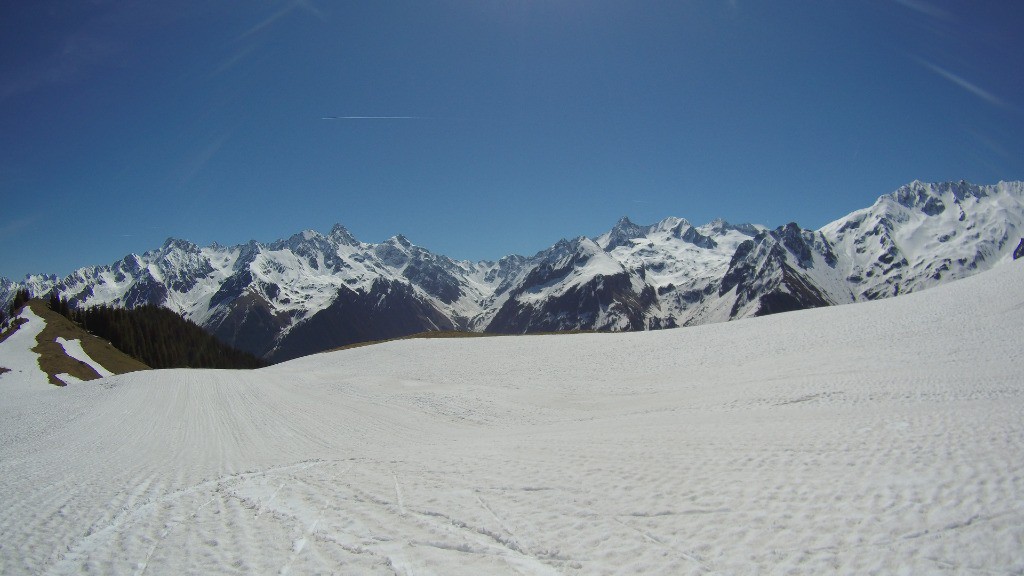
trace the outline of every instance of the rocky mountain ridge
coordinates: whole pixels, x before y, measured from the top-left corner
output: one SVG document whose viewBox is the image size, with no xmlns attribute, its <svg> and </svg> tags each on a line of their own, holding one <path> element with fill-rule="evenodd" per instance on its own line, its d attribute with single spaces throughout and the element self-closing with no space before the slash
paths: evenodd
<svg viewBox="0 0 1024 576">
<path fill-rule="evenodd" d="M 1005 182 L 985 187 L 962 182 L 930 184 L 915 181 L 815 231 L 791 223 L 774 229 L 752 224 L 733 225 L 719 219 L 697 227 L 683 218 L 668 218 L 652 225 L 637 225 L 625 217 L 603 235 L 563 240 L 531 257 L 511 255 L 494 262 L 457 261 L 422 248 L 400 235 L 377 244 L 359 242 L 340 224 L 326 234 L 309 230 L 273 243 L 199 247 L 185 240 L 169 239 L 160 248 L 104 266 L 82 268 L 63 278 L 37 275 L 16 283 L 0 279 L 0 298 L 24 285 L 38 296 L 55 290 L 73 306 L 158 304 L 182 314 L 233 346 L 276 361 L 365 340 L 389 338 L 426 330 L 462 330 L 513 333 L 564 330 L 640 330 L 709 323 L 792 310 L 883 298 L 922 289 L 979 272 L 1011 258 L 1024 230 L 1024 182 Z"/>
</svg>

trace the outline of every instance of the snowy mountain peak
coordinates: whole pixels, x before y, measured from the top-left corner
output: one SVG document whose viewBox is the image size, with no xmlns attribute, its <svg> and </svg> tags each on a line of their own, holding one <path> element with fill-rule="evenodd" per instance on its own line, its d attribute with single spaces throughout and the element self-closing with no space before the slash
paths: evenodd
<svg viewBox="0 0 1024 576">
<path fill-rule="evenodd" d="M 662 232 L 679 230 L 692 225 L 687 219 L 678 217 L 668 217 L 654 225 L 649 227 L 651 232 Z"/>
<path fill-rule="evenodd" d="M 724 236 L 734 232 L 738 232 L 747 236 L 752 237 L 766 229 L 765 227 L 746 223 L 736 225 L 732 224 L 721 218 L 717 218 L 706 224 L 698 227 L 698 231 L 709 237 Z"/>
<path fill-rule="evenodd" d="M 499 332 L 582 329 L 633 330 L 723 321 L 747 316 L 894 296 L 969 275 L 1011 258 L 1024 233 L 1024 182 L 977 186 L 963 182 L 933 184 L 913 182 L 814 232 L 792 223 L 773 229 L 751 224 L 733 225 L 719 218 L 697 228 L 684 218 L 669 217 L 653 225 L 640 225 L 624 216 L 607 232 L 595 238 L 564 239 L 532 256 L 510 255 L 493 262 L 458 262 L 415 245 L 401 234 L 377 244 L 360 242 L 339 224 L 326 235 L 310 229 L 266 245 L 255 241 L 230 247 L 205 246 L 170 238 L 158 249 L 130 255 L 110 265 L 79 269 L 64 278 L 36 275 L 20 283 L 0 284 L 0 297 L 23 285 L 39 296 L 54 289 L 74 306 L 156 304 L 181 313 L 231 345 L 276 361 L 360 340 L 386 338 L 422 330 L 459 329 Z"/>
<path fill-rule="evenodd" d="M 936 190 L 932 185 L 917 181 L 911 182 L 879 200 L 884 203 L 893 202 L 905 208 L 919 210 L 928 215 L 936 215 L 945 210 L 946 206 L 942 199 L 942 190 Z"/>
<path fill-rule="evenodd" d="M 897 205 L 907 209 L 920 211 L 930 216 L 940 214 L 948 207 L 962 204 L 964 202 L 974 202 L 987 197 L 992 194 L 1013 194 L 1014 184 L 1020 183 L 1003 183 L 993 186 L 981 186 L 972 184 L 962 180 L 957 182 L 926 183 L 916 180 L 891 193 L 880 197 L 873 208 Z"/>
<path fill-rule="evenodd" d="M 330 239 L 337 244 L 342 245 L 354 246 L 358 244 L 358 242 L 344 226 L 340 224 L 335 224 L 329 233 Z"/>
<path fill-rule="evenodd" d="M 408 238 L 401 234 L 397 234 L 389 238 L 382 243 L 382 245 L 386 245 L 394 247 L 403 251 L 403 252 L 407 252 L 412 249 L 417 248 Z"/>
<path fill-rule="evenodd" d="M 159 252 L 162 253 L 168 253 L 175 250 L 185 252 L 198 252 L 199 248 L 193 243 L 186 240 L 169 237 L 164 242 Z"/>
<path fill-rule="evenodd" d="M 620 246 L 627 245 L 633 240 L 645 237 L 651 230 L 652 226 L 643 226 L 633 223 L 626 215 L 618 220 L 611 230 L 599 236 L 594 240 L 598 246 L 607 251 L 610 251 Z"/>
<path fill-rule="evenodd" d="M 990 186 L 980 186 L 965 182 L 927 183 L 915 181 L 879 198 L 873 206 L 852 213 L 823 227 L 820 231 L 834 245 L 846 275 L 859 298 L 870 299 L 895 295 L 932 286 L 947 280 L 961 278 L 987 268 L 1009 257 L 1012 246 L 1024 231 L 1024 191 L 1019 183 L 1002 183 Z"/>
<path fill-rule="evenodd" d="M 324 251 L 330 249 L 330 241 L 317 231 L 311 230 L 305 230 L 305 231 L 292 235 L 288 239 L 275 242 L 269 245 L 270 250 L 283 250 L 287 249 L 305 256 L 317 251 Z"/>
</svg>

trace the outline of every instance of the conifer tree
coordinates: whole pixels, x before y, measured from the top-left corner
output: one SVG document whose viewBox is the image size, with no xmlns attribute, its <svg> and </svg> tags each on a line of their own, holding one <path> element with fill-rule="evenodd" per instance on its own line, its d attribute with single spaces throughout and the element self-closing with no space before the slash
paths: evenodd
<svg viewBox="0 0 1024 576">
<path fill-rule="evenodd" d="M 22 306 L 30 300 L 31 296 L 29 292 L 25 287 L 17 291 L 13 300 L 8 310 L 9 317 L 15 317 Z"/>
<path fill-rule="evenodd" d="M 51 294 L 51 306 L 56 306 L 64 316 L 74 321 L 91 333 L 107 340 L 117 348 L 154 368 L 190 367 L 199 368 L 257 368 L 267 365 L 264 361 L 223 344 L 196 324 L 162 307 L 147 305 L 130 310 L 104 305 L 88 308 L 71 309 L 63 298 L 55 303 Z"/>
</svg>

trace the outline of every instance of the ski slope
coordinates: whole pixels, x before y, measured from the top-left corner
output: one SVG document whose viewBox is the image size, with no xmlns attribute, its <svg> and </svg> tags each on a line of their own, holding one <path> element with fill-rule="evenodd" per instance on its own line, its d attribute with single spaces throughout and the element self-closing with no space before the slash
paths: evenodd
<svg viewBox="0 0 1024 576">
<path fill-rule="evenodd" d="M 67 386 L 15 384 L 15 372 L 0 375 L 0 574 L 620 574 L 1020 573 L 1024 566 L 1024 265 L 1015 261 L 970 278 L 899 298 L 674 330 L 633 333 L 401 341 L 313 356 L 257 371 L 169 370 L 130 374 Z"/>
</svg>

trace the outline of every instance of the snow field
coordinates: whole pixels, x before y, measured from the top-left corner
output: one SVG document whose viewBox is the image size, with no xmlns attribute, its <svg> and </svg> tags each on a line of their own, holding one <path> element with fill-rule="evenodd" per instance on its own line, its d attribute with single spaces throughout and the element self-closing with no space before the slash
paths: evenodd
<svg viewBox="0 0 1024 576">
<path fill-rule="evenodd" d="M 76 339 L 67 340 L 61 337 L 57 337 L 56 342 L 61 345 L 67 355 L 72 358 L 86 364 L 96 372 L 101 377 L 108 377 L 114 374 L 97 363 L 84 351 L 80 340 Z"/>
<path fill-rule="evenodd" d="M 1024 266 L 1014 262 L 956 283 L 895 299 L 684 329 L 629 334 L 412 340 L 312 356 L 257 371 L 170 370 L 122 375 L 59 390 L 47 384 L 30 393 L 10 394 L 11 379 L 0 379 L 0 572 L 57 574 L 304 573 L 400 574 L 1009 573 L 1024 570 L 1024 299 Z"/>
<path fill-rule="evenodd" d="M 21 391 L 26 389 L 30 390 L 41 384 L 49 385 L 48 377 L 38 365 L 39 354 L 31 350 L 37 345 L 36 339 L 45 327 L 45 321 L 26 306 L 18 317 L 27 320 L 23 325 L 0 344 L 0 366 L 7 368 L 10 372 L 0 374 L 0 386 L 4 387 L 6 392 L 13 389 Z"/>
</svg>

